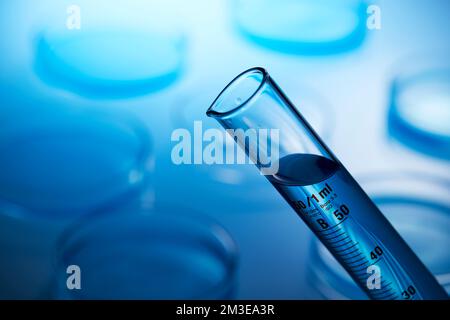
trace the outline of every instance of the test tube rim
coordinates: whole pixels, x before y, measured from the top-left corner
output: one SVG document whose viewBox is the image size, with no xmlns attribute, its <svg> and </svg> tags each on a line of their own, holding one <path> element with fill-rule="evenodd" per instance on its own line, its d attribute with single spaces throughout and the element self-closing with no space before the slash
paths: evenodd
<svg viewBox="0 0 450 320">
<path fill-rule="evenodd" d="M 239 74 L 228 83 L 215 99 L 206 112 L 207 116 L 212 117 L 218 119 L 222 119 L 228 117 L 249 104 L 249 102 L 255 98 L 257 94 L 261 92 L 264 85 L 269 79 L 269 75 L 266 69 L 262 67 L 253 67 L 244 71 Z M 245 76 L 254 73 L 258 73 L 262 75 L 262 78 L 258 86 L 250 96 L 240 104 L 235 107 L 228 110 L 222 112 L 215 110 L 221 97 L 222 97 L 224 93 L 228 91 L 230 87 L 237 83 L 241 79 Z"/>
</svg>

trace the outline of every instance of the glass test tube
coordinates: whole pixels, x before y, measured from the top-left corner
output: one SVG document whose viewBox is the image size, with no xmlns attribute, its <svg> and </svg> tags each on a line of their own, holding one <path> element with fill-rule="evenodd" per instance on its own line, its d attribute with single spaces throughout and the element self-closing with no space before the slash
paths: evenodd
<svg viewBox="0 0 450 320">
<path fill-rule="evenodd" d="M 446 293 L 433 276 L 331 151 L 322 141 L 265 70 L 261 68 L 252 68 L 238 75 L 219 95 L 208 110 L 207 115 L 215 118 L 228 132 L 279 192 L 370 298 L 375 299 L 395 299 L 404 300 L 431 299 L 447 299 Z M 266 134 L 266 141 L 251 139 L 249 134 L 242 139 L 236 133 L 237 129 L 246 130 L 278 130 L 279 136 Z M 270 144 L 278 147 L 275 155 Z M 267 171 L 269 165 L 273 169 Z"/>
</svg>

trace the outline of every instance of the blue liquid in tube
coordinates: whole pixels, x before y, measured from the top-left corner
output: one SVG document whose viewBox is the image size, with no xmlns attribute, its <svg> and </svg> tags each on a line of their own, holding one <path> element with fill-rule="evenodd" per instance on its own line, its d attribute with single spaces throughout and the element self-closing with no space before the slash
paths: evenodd
<svg viewBox="0 0 450 320">
<path fill-rule="evenodd" d="M 386 216 L 396 229 L 407 242 L 449 294 L 450 290 L 450 254 L 448 250 L 450 221 L 450 201 L 448 197 L 448 181 L 434 175 L 423 175 L 417 172 L 378 172 L 362 179 L 361 181 L 373 200 Z M 364 299 L 364 293 L 360 291 L 338 263 L 315 238 L 311 244 L 308 279 L 319 294 L 328 299 Z"/>
<path fill-rule="evenodd" d="M 252 68 L 240 74 L 224 89 L 206 113 L 215 118 L 225 129 L 250 129 L 277 128 L 280 132 L 280 140 L 270 142 L 279 144 L 279 169 L 275 174 L 267 175 L 268 179 L 366 294 L 373 299 L 419 300 L 424 299 L 447 299 L 447 294 L 429 271 L 340 162 L 321 140 L 263 68 Z M 256 147 L 247 145 L 243 141 L 236 140 L 258 167 L 262 170 L 265 163 L 259 161 L 260 157 L 249 151 Z M 258 144 L 258 151 L 264 152 Z M 238 99 L 244 102 L 237 104 Z"/>
</svg>

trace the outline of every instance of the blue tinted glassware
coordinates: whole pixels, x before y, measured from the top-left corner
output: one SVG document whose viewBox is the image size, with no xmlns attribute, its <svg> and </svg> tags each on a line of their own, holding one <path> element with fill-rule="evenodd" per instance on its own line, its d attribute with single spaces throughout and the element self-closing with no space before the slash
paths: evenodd
<svg viewBox="0 0 450 320">
<path fill-rule="evenodd" d="M 281 52 L 304 55 L 315 55 L 334 54 L 348 51 L 360 46 L 366 35 L 367 4 L 360 0 L 346 0 L 342 1 L 326 0 L 317 0 L 313 1 L 303 0 L 286 0 L 276 1 L 266 0 L 262 1 L 256 0 L 235 0 L 232 7 L 233 17 L 237 30 L 248 39 L 262 46 Z"/>
<path fill-rule="evenodd" d="M 388 116 L 389 135 L 407 146 L 428 155 L 448 160 L 450 159 L 450 67 L 448 61 L 448 54 L 435 54 L 424 56 L 420 55 L 408 57 L 404 59 L 409 64 L 401 63 L 397 69 L 391 84 L 390 101 Z"/>
<path fill-rule="evenodd" d="M 35 70 L 41 79 L 50 84 L 92 98 L 124 98 L 148 94 L 162 89 L 172 84 L 180 75 L 183 69 L 185 49 L 185 39 L 181 34 L 152 31 L 135 31 L 117 26 L 108 28 L 72 30 L 57 33 L 43 32 L 37 36 L 35 52 Z"/>
<path fill-rule="evenodd" d="M 450 202 L 447 196 L 450 189 L 450 182 L 431 175 L 391 172 L 382 174 L 361 180 L 362 185 L 366 188 L 375 202 L 394 226 L 418 255 L 444 288 L 450 295 L 450 255 L 447 247 L 450 242 Z M 308 277 L 311 284 L 321 296 L 327 299 L 364 299 L 365 295 L 354 283 L 344 270 L 323 245 L 314 239 L 311 244 Z"/>
<path fill-rule="evenodd" d="M 203 216 L 187 212 L 185 208 L 159 207 L 150 211 L 145 210 L 130 212 L 122 212 L 87 217 L 67 229 L 58 246 L 57 261 L 57 277 L 55 281 L 54 296 L 58 299 L 228 299 L 233 297 L 236 284 L 237 254 L 235 243 L 226 231 L 218 224 Z M 68 290 L 66 284 L 66 268 L 70 265 L 78 265 L 82 273 L 82 290 Z"/>
<path fill-rule="evenodd" d="M 433 276 L 331 151 L 301 115 L 300 110 L 296 109 L 263 68 L 252 68 L 238 75 L 219 95 L 206 113 L 217 120 L 225 129 L 260 130 L 279 129 L 279 142 L 272 138 L 262 144 L 253 139 L 235 139 L 261 171 L 267 173 L 268 145 L 274 144 L 278 145 L 278 157 L 271 160 L 272 169 L 278 163 L 278 170 L 267 175 L 268 179 L 272 184 L 340 263 L 365 293 L 373 299 L 446 299 L 447 295 Z M 383 272 L 380 286 L 371 286 L 369 282 L 376 270 Z"/>
<path fill-rule="evenodd" d="M 119 204 L 142 189 L 148 182 L 149 173 L 148 164 L 151 159 L 151 144 L 148 132 L 141 122 L 125 113 L 104 113 L 97 110 L 53 109 L 53 112 L 44 112 L 36 116 L 20 117 L 12 117 L 13 121 L 4 124 L 0 130 L 0 206 L 5 214 L 25 217 L 29 216 L 66 219 Z"/>
<path fill-rule="evenodd" d="M 280 208 L 280 203 L 274 200 L 277 196 L 273 189 L 268 186 L 256 176 L 252 174 L 255 169 L 251 162 L 244 165 L 228 164 L 227 163 L 209 165 L 205 163 L 192 166 L 178 166 L 176 169 L 177 176 L 192 180 L 192 188 L 183 192 L 186 197 L 190 197 L 185 201 L 190 201 L 199 196 L 198 204 L 204 207 L 209 207 L 217 205 L 217 201 L 223 197 L 234 199 L 228 203 L 222 203 L 219 208 L 223 209 L 227 208 L 228 213 L 234 212 L 239 213 L 243 212 L 247 213 L 254 213 L 276 207 Z M 201 121 L 202 130 L 205 131 L 209 129 L 220 129 L 220 125 L 215 121 L 205 115 L 204 111 L 205 105 L 209 104 L 212 97 L 204 92 L 197 92 L 192 88 L 191 93 L 176 97 L 176 98 L 170 110 L 172 123 L 174 128 L 185 128 L 193 132 L 194 124 L 195 121 Z M 259 190 L 254 194 L 243 194 L 238 186 L 243 185 L 254 190 Z M 225 140 L 224 151 L 228 148 L 236 148 L 235 143 L 229 140 Z M 245 203 L 248 205 L 244 209 L 236 203 Z M 209 192 L 211 196 L 205 197 Z M 260 198 L 263 193 L 264 195 L 263 199 Z"/>
<path fill-rule="evenodd" d="M 242 200 L 252 204 L 252 208 L 260 207 L 267 208 L 274 204 L 273 192 L 255 175 L 251 174 L 255 168 L 249 164 L 245 166 L 239 165 L 216 164 L 212 165 L 204 165 L 195 165 L 195 171 L 201 170 L 204 174 L 199 179 L 209 180 L 204 182 L 210 189 L 210 184 L 216 184 L 217 193 Z M 294 101 L 298 101 L 302 108 L 303 112 L 310 121 L 314 129 L 323 137 L 330 138 L 334 128 L 333 111 L 327 101 L 314 90 L 302 84 L 296 83 L 292 83 L 290 90 L 294 95 Z M 192 129 L 195 121 L 201 121 L 203 131 L 212 128 L 220 128 L 220 125 L 212 119 L 205 116 L 204 111 L 204 106 L 210 102 L 211 97 L 203 92 L 197 92 L 197 94 L 190 94 L 177 97 L 170 110 L 171 118 L 174 128 L 185 128 Z M 243 185 L 254 190 L 258 189 L 255 195 L 243 194 L 235 185 Z M 236 148 L 233 141 L 225 140 L 225 143 L 231 143 L 231 146 L 224 146 L 224 153 L 227 148 Z M 266 195 L 261 200 L 261 193 Z"/>
</svg>

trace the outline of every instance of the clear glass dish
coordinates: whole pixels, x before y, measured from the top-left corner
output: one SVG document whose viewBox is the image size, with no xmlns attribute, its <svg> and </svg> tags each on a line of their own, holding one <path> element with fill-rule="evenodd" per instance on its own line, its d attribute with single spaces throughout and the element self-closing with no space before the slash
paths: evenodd
<svg viewBox="0 0 450 320">
<path fill-rule="evenodd" d="M 58 299 L 228 299 L 233 297 L 236 284 L 237 260 L 236 245 L 228 233 L 220 225 L 206 217 L 188 212 L 185 208 L 160 207 L 150 211 L 145 210 L 112 214 L 104 214 L 85 218 L 67 229 L 58 245 L 56 276 L 53 296 Z M 66 285 L 67 275 L 66 270 L 69 265 L 77 265 L 81 270 L 81 290 L 68 290 Z"/>
<path fill-rule="evenodd" d="M 303 0 L 286 0 L 276 1 L 266 0 L 262 1 L 254 0 L 234 0 L 232 8 L 234 22 L 237 29 L 245 38 L 257 44 L 273 50 L 287 53 L 303 55 L 319 55 L 339 53 L 349 51 L 361 45 L 366 35 L 367 4 L 360 0 L 346 0 L 342 1 L 326 0 L 317 0 L 313 1 Z"/>
<path fill-rule="evenodd" d="M 16 120 L 4 124 L 0 130 L 0 165 L 2 169 L 0 173 L 0 205 L 2 214 L 20 217 L 28 216 L 65 219 L 117 205 L 143 188 L 148 183 L 149 171 L 148 164 L 151 159 L 151 141 L 147 130 L 139 121 L 125 113 L 104 112 L 79 109 L 55 109 L 51 112 L 46 112 L 33 116 L 11 118 Z"/>
<path fill-rule="evenodd" d="M 391 83 L 390 102 L 388 116 L 388 127 L 390 136 L 404 145 L 412 149 L 434 157 L 450 160 L 450 65 L 448 61 L 448 53 L 435 53 L 426 55 L 418 54 L 407 57 L 397 67 Z"/>
</svg>

